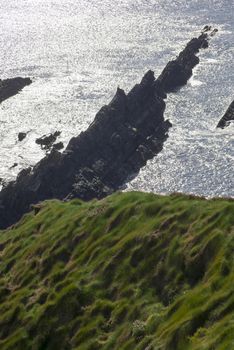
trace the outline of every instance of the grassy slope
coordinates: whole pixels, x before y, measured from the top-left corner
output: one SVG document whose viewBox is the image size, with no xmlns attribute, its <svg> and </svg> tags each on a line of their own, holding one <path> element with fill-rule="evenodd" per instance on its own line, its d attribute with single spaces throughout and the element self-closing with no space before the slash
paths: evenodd
<svg viewBox="0 0 234 350">
<path fill-rule="evenodd" d="M 44 203 L 22 219 L 16 226 L 0 233 L 0 350 L 22 350 L 113 349 L 140 349 L 151 350 L 155 349 L 228 350 L 234 349 L 234 272 L 233 264 L 234 256 L 234 201 L 222 200 L 214 200 L 210 201 L 178 195 L 164 197 L 141 193 L 117 193 L 103 200 L 84 203 L 77 200 L 67 203 L 49 201 Z"/>
</svg>

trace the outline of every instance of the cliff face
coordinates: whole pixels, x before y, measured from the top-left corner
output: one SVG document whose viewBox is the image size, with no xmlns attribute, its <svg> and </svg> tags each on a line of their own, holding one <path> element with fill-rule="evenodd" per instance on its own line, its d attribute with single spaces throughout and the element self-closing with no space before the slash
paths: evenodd
<svg viewBox="0 0 234 350">
<path fill-rule="evenodd" d="M 138 173 L 141 167 L 145 165 L 147 160 L 153 157 L 161 151 L 164 143 L 168 136 L 168 130 L 171 124 L 163 116 L 165 108 L 164 100 L 168 91 L 175 90 L 187 82 L 192 73 L 192 69 L 199 61 L 196 54 L 200 49 L 208 46 L 209 30 L 204 32 L 197 38 L 192 39 L 176 60 L 169 63 L 156 81 L 152 71 L 148 71 L 140 82 L 126 95 L 124 91 L 119 89 L 110 104 L 102 108 L 97 114 L 94 121 L 87 130 L 71 140 L 66 149 L 62 154 L 54 150 L 37 164 L 33 169 L 26 169 L 21 172 L 15 181 L 6 186 L 0 193 L 0 228 L 4 228 L 18 220 L 22 215 L 30 209 L 30 205 L 46 199 L 55 198 L 60 199 L 78 197 L 85 200 L 96 198 L 101 198 L 117 190 L 131 177 Z"/>
<path fill-rule="evenodd" d="M 140 193 L 117 193 L 100 201 L 82 202 L 76 199 L 69 202 L 49 201 L 37 206 L 16 225 L 0 234 L 0 350 L 84 350 L 99 349 L 108 350 L 147 349 L 176 350 L 213 350 L 232 349 L 234 338 L 234 267 L 233 263 L 234 235 L 234 200 L 207 200 L 179 195 L 162 196 Z"/>
</svg>

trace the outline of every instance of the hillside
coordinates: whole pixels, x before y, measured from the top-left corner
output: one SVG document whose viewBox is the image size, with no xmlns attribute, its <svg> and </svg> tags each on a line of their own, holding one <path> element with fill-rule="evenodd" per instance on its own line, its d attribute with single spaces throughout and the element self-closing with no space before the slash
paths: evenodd
<svg viewBox="0 0 234 350">
<path fill-rule="evenodd" d="M 117 193 L 99 201 L 94 200 L 87 203 L 76 200 L 66 203 L 55 200 L 45 202 L 34 207 L 33 211 L 22 218 L 20 222 L 13 227 L 0 233 L 0 350 L 93 350 L 97 349 L 186 350 L 228 350 L 234 349 L 234 270 L 233 266 L 234 240 L 234 201 L 222 199 L 208 200 L 180 195 L 162 196 L 134 192 L 132 193 Z"/>
</svg>

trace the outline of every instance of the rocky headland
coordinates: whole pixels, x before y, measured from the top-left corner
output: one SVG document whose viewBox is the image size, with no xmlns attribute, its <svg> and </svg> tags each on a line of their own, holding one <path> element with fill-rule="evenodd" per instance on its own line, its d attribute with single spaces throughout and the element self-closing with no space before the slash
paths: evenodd
<svg viewBox="0 0 234 350">
<path fill-rule="evenodd" d="M 24 87 L 31 84 L 32 82 L 33 81 L 29 78 L 25 78 L 17 77 L 16 78 L 1 80 L 0 78 L 0 103 L 9 98 L 15 95 L 21 91 Z"/>
<path fill-rule="evenodd" d="M 168 131 L 171 125 L 169 121 L 164 119 L 165 101 L 168 92 L 175 91 L 181 86 L 185 84 L 191 76 L 193 67 L 200 62 L 196 55 L 200 49 L 208 47 L 208 41 L 215 31 L 204 29 L 200 36 L 191 40 L 175 60 L 169 62 L 159 77 L 155 80 L 154 73 L 150 70 L 146 73 L 141 82 L 137 85 L 127 94 L 119 87 L 112 101 L 98 112 L 93 122 L 86 131 L 71 139 L 65 151 L 61 153 L 54 149 L 33 168 L 29 168 L 20 172 L 16 180 L 3 188 L 0 194 L 0 228 L 4 228 L 14 223 L 25 213 L 30 210 L 31 205 L 43 200 L 52 198 L 63 199 L 70 199 L 76 197 L 86 200 L 94 198 L 102 198 L 121 188 L 128 179 L 138 173 L 148 160 L 158 154 L 163 149 L 163 144 L 168 136 Z"/>
</svg>

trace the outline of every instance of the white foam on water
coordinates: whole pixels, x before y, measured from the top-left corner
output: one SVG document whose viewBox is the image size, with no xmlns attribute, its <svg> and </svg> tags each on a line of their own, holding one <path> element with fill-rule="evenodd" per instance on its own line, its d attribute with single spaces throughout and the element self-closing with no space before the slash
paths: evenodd
<svg viewBox="0 0 234 350">
<path fill-rule="evenodd" d="M 197 87 L 202 85 L 205 84 L 205 83 L 197 79 L 193 76 L 189 79 L 189 82 L 188 83 L 193 87 Z"/>
</svg>

